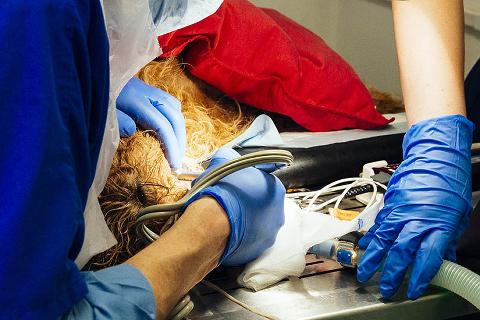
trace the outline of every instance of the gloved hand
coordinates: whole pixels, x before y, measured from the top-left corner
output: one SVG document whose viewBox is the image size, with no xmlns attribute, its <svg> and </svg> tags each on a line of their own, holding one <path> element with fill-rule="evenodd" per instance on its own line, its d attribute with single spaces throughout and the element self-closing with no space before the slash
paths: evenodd
<svg viewBox="0 0 480 320">
<path fill-rule="evenodd" d="M 378 214 L 375 224 L 360 241 L 359 246 L 366 249 L 365 254 L 358 268 L 357 278 L 361 283 L 370 279 L 380 266 L 383 259 L 387 254 L 381 277 L 380 292 L 386 298 L 393 296 L 401 284 L 408 267 L 412 265 L 407 295 L 411 300 L 421 296 L 441 265 L 443 259 L 455 259 L 455 242 L 467 226 L 472 208 L 470 151 L 472 138 L 473 124 L 461 115 L 452 115 L 423 121 L 412 126 L 405 135 L 403 144 L 404 160 L 391 178 L 385 197 L 385 206 Z"/>
<path fill-rule="evenodd" d="M 169 94 L 157 88 L 148 85 L 139 79 L 134 77 L 125 86 L 116 100 L 117 110 L 117 116 L 122 137 L 133 135 L 136 129 L 136 123 L 144 129 L 155 131 L 159 140 L 163 143 L 165 155 L 172 168 L 175 169 L 181 168 L 181 162 L 185 152 L 186 142 L 186 133 L 185 122 L 181 110 L 180 102 L 175 98 Z"/>
<path fill-rule="evenodd" d="M 218 183 L 203 190 L 189 200 L 184 209 L 192 202 L 202 197 L 207 196 L 215 198 L 225 211 L 230 222 L 231 232 L 225 249 L 220 261 L 221 265 L 232 266 L 238 266 L 249 262 L 255 259 L 274 243 L 278 231 L 284 222 L 284 205 L 285 189 L 278 178 L 261 170 L 251 167 L 236 172 L 222 179 Z M 232 149 L 222 148 L 215 153 L 205 173 L 222 164 L 240 156 L 237 152 Z"/>
</svg>

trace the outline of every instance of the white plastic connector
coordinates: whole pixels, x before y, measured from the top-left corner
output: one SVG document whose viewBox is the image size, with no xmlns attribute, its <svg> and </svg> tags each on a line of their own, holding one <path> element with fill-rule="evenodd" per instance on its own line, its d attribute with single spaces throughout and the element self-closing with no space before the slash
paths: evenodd
<svg viewBox="0 0 480 320">
<path fill-rule="evenodd" d="M 367 192 L 369 193 L 360 194 L 356 196 L 355 195 L 356 200 L 360 202 L 365 205 L 369 205 L 368 204 L 373 196 L 373 193 L 371 192 Z M 383 195 L 381 194 L 377 194 L 376 197 L 376 201 L 381 201 L 381 207 L 383 207 Z"/>
<path fill-rule="evenodd" d="M 369 178 L 375 174 L 373 168 L 377 168 L 384 167 L 388 165 L 387 161 L 383 160 L 380 161 L 372 162 L 371 162 L 364 165 L 363 168 L 362 172 L 360 176 L 363 178 Z"/>
</svg>

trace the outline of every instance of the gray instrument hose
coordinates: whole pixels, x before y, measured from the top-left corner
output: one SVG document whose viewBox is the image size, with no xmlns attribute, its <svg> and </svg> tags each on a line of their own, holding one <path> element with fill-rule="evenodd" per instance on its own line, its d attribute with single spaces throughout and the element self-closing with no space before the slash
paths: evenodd
<svg viewBox="0 0 480 320">
<path fill-rule="evenodd" d="M 208 173 L 200 179 L 198 179 L 192 189 L 179 200 L 172 204 L 165 204 L 149 206 L 139 211 L 136 221 L 136 229 L 138 237 L 143 237 L 152 242 L 156 240 L 159 236 L 145 225 L 146 221 L 157 219 L 166 219 L 176 214 L 180 211 L 190 198 L 202 190 L 214 184 L 228 175 L 235 172 L 248 167 L 262 164 L 277 163 L 281 163 L 289 165 L 293 162 L 293 157 L 290 152 L 283 150 L 265 150 L 251 153 L 229 161 L 221 165 Z"/>
<path fill-rule="evenodd" d="M 247 154 L 229 161 L 212 170 L 196 181 L 195 185 L 179 200 L 172 204 L 167 204 L 155 205 L 144 208 L 137 213 L 136 226 L 136 231 L 138 236 L 152 243 L 160 236 L 145 225 L 147 221 L 158 219 L 164 220 L 179 213 L 189 199 L 202 190 L 214 184 L 223 178 L 230 174 L 245 168 L 262 164 L 280 163 L 290 165 L 293 161 L 293 157 L 291 153 L 285 150 L 266 150 Z M 170 313 L 167 318 L 173 320 L 178 320 L 186 318 L 193 309 L 194 305 L 189 296 L 187 294 L 175 307 Z"/>
</svg>

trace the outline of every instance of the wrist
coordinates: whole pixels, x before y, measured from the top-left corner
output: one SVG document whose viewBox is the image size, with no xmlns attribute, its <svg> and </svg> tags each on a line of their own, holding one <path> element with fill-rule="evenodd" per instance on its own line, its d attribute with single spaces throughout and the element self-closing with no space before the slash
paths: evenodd
<svg viewBox="0 0 480 320">
<path fill-rule="evenodd" d="M 217 266 L 226 244 L 230 231 L 229 223 L 225 213 L 218 203 L 212 198 L 204 197 L 191 203 L 175 224 L 156 241 L 131 258 L 126 262 L 141 271 L 152 287 L 157 308 L 157 315 L 159 319 L 165 318 L 172 308 L 187 292 L 213 269 Z"/>
<path fill-rule="evenodd" d="M 190 208 L 192 204 L 205 199 L 209 199 L 216 204 L 223 214 L 222 217 L 227 219 L 229 230 L 228 241 L 220 258 L 219 263 L 221 263 L 224 259 L 232 254 L 240 245 L 244 238 L 246 221 L 245 220 L 245 216 L 241 214 L 242 210 L 241 204 L 236 197 L 232 196 L 232 194 L 225 189 L 218 186 L 210 186 L 194 196 L 186 205 L 186 208 Z"/>
<path fill-rule="evenodd" d="M 225 211 L 219 203 L 212 197 L 205 196 L 196 200 L 189 204 L 182 216 L 183 219 L 191 220 L 192 224 L 197 226 L 197 237 L 206 241 L 221 244 L 221 250 L 220 254 L 223 253 L 223 250 L 230 234 L 230 225 L 229 220 Z"/>
<path fill-rule="evenodd" d="M 469 212 L 471 205 L 471 147 L 472 133 L 474 125 L 462 115 L 449 115 L 422 121 L 412 126 L 405 136 L 403 144 L 403 154 L 404 160 L 393 176 L 389 183 L 389 188 L 385 196 L 385 202 L 389 202 L 393 206 L 408 205 L 412 204 L 417 205 L 443 206 L 461 214 Z"/>
<path fill-rule="evenodd" d="M 453 149 L 459 151 L 463 154 L 468 155 L 468 162 L 469 160 L 474 124 L 462 115 L 456 114 L 452 115 L 442 116 L 421 121 L 415 124 L 409 129 L 405 135 L 403 143 L 403 155 L 404 159 L 408 158 L 411 154 L 424 154 L 428 151 L 434 150 L 425 148 L 436 145 Z"/>
</svg>

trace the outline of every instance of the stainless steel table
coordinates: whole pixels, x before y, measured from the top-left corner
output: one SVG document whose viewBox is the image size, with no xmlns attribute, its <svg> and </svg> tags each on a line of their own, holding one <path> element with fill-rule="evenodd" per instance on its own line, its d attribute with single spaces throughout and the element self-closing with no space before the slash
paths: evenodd
<svg viewBox="0 0 480 320">
<path fill-rule="evenodd" d="M 322 261 L 309 256 L 307 260 L 309 262 L 303 276 L 299 279 L 286 280 L 274 286 L 258 292 L 253 292 L 243 288 L 239 288 L 235 283 L 236 272 L 229 270 L 211 275 L 210 280 L 224 289 L 236 298 L 263 311 L 276 316 L 280 319 L 385 319 L 391 320 L 400 319 L 445 319 L 477 312 L 475 308 L 463 299 L 445 290 L 438 288 L 430 288 L 426 295 L 415 301 L 409 301 L 405 298 L 406 284 L 401 288 L 395 298 L 391 301 L 383 301 L 378 291 L 378 276 L 362 286 L 355 279 L 355 273 L 350 270 L 344 270 L 334 261 Z M 198 285 L 190 294 L 196 305 L 190 319 L 203 319 L 207 320 L 220 319 L 263 319 L 228 300 L 220 294 L 210 290 L 202 285 Z"/>
<path fill-rule="evenodd" d="M 409 320 L 448 319 L 454 317 L 473 314 L 477 311 L 473 306 L 461 298 L 450 292 L 439 288 L 430 288 L 427 294 L 415 301 L 406 300 L 406 282 L 392 301 L 383 301 L 378 290 L 379 274 L 364 285 L 357 283 L 354 271 L 343 269 L 336 261 L 316 259 L 313 255 L 307 255 L 307 266 L 302 276 L 298 279 L 286 280 L 276 285 L 258 292 L 253 292 L 238 286 L 235 280 L 240 271 L 235 269 L 218 270 L 211 274 L 208 279 L 238 299 L 267 313 L 274 315 L 280 319 L 353 319 L 357 320 L 368 319 Z M 230 319 L 234 320 L 253 319 L 263 319 L 228 300 L 221 294 L 213 291 L 200 284 L 190 294 L 195 304 L 195 308 L 190 318 L 197 320 Z M 361 208 L 361 204 L 355 201 L 347 201 L 341 206 L 346 209 L 356 209 Z"/>
</svg>

